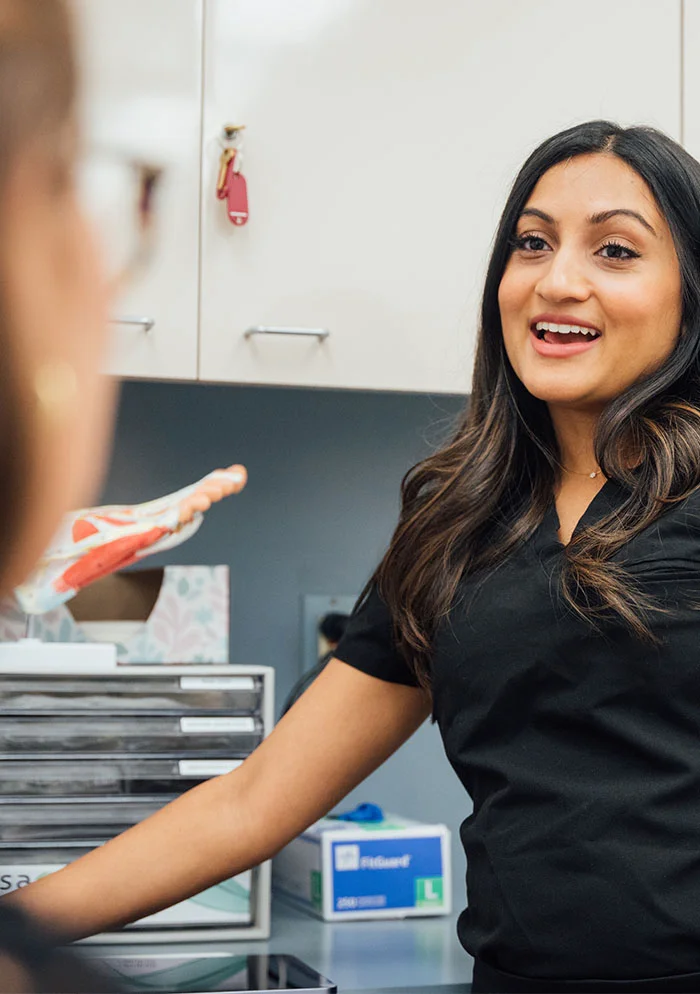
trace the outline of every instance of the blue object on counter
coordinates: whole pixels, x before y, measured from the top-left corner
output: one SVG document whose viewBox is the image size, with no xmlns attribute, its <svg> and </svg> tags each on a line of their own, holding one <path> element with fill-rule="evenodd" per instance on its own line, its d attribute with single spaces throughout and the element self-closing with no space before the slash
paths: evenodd
<svg viewBox="0 0 700 994">
<path fill-rule="evenodd" d="M 384 821 L 384 814 L 382 809 L 377 805 L 369 803 L 364 803 L 359 805 L 353 810 L 345 813 L 328 816 L 334 819 L 349 822 L 380 822 Z"/>
</svg>

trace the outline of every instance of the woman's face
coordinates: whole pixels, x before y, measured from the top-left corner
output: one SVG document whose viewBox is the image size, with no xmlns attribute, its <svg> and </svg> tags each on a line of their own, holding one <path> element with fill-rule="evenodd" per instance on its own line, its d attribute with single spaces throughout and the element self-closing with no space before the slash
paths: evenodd
<svg viewBox="0 0 700 994">
<path fill-rule="evenodd" d="M 108 295 L 93 236 L 78 204 L 73 184 L 72 141 L 67 137 L 65 152 L 56 154 L 55 162 L 42 147 L 21 152 L 10 171 L 1 206 L 3 236 L 0 246 L 0 268 L 12 359 L 11 368 L 21 394 L 23 422 L 27 425 L 29 474 L 23 533 L 18 539 L 14 558 L 2 576 L 3 590 L 23 580 L 50 541 L 64 513 L 91 500 L 102 475 L 112 421 L 115 387 L 100 371 L 105 346 Z"/>
<path fill-rule="evenodd" d="M 596 412 L 648 372 L 659 366 L 673 349 L 679 334 L 681 315 L 681 275 L 671 233 L 647 185 L 633 169 L 612 154 L 586 154 L 556 165 L 539 179 L 517 223 L 516 242 L 499 287 L 499 304 L 506 352 L 516 374 L 531 394 L 551 405 Z M 583 326 L 586 330 L 572 331 L 571 326 Z"/>
</svg>

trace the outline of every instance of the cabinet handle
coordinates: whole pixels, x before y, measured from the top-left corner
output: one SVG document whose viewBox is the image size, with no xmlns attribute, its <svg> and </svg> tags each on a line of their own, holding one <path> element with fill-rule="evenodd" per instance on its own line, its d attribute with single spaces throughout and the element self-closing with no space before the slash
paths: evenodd
<svg viewBox="0 0 700 994">
<path fill-rule="evenodd" d="M 151 331 L 155 324 L 155 319 L 147 317 L 126 316 L 115 318 L 110 320 L 111 324 L 135 326 L 142 327 L 145 332 Z"/>
<path fill-rule="evenodd" d="M 315 337 L 322 341 L 329 337 L 330 333 L 328 329 L 319 328 L 283 327 L 261 326 L 255 326 L 246 330 L 244 337 L 249 338 L 255 335 L 262 334 L 310 337 Z"/>
</svg>

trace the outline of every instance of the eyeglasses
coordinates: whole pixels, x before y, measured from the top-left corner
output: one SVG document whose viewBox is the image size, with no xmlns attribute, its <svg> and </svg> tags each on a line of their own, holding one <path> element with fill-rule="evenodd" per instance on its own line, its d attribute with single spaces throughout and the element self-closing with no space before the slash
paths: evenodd
<svg viewBox="0 0 700 994">
<path fill-rule="evenodd" d="M 141 271 L 152 254 L 156 225 L 157 195 L 163 174 L 163 168 L 112 150 L 93 149 L 79 162 L 77 170 L 77 190 L 80 201 L 96 233 L 110 285 L 119 289 Z"/>
</svg>

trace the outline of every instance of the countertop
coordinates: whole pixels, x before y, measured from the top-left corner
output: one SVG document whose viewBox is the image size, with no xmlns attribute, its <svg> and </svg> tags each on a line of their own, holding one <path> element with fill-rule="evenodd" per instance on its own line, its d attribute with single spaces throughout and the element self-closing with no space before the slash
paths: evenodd
<svg viewBox="0 0 700 994">
<path fill-rule="evenodd" d="M 347 922 L 323 922 L 293 907 L 279 898 L 273 898 L 271 938 L 267 941 L 246 941 L 179 944 L 178 951 L 217 950 L 241 953 L 292 953 L 336 983 L 340 994 L 436 994 L 466 994 L 470 991 L 472 960 L 461 947 L 456 936 L 456 914 L 443 917 Z M 134 944 L 128 946 L 89 946 L 89 954 L 123 952 L 139 954 L 149 951 L 172 951 L 172 947 Z"/>
</svg>

